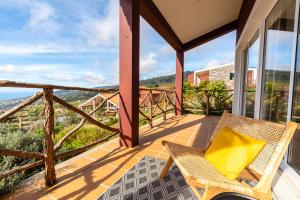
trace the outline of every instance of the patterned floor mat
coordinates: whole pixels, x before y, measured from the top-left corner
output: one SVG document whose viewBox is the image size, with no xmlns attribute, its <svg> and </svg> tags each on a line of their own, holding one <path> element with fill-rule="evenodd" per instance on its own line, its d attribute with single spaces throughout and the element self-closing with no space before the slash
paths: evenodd
<svg viewBox="0 0 300 200">
<path fill-rule="evenodd" d="M 159 174 L 164 165 L 165 165 L 166 161 L 152 157 L 146 156 L 141 160 L 121 178 L 110 188 L 97 199 L 100 200 L 160 200 L 164 199 L 169 200 L 197 200 L 197 198 L 190 187 L 186 183 L 183 176 L 175 164 L 173 166 L 164 179 L 160 181 Z"/>
</svg>

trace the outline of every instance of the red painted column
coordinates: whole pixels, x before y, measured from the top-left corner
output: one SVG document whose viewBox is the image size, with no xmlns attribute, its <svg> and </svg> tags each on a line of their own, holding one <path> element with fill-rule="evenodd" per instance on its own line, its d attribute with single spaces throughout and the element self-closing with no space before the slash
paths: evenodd
<svg viewBox="0 0 300 200">
<path fill-rule="evenodd" d="M 175 104 L 176 108 L 175 113 L 177 115 L 182 115 L 183 107 L 183 81 L 184 63 L 184 52 L 182 51 L 177 51 L 176 54 L 176 89 L 175 87 L 176 93 Z"/>
<path fill-rule="evenodd" d="M 120 107 L 119 111 L 120 119 L 120 141 L 121 145 L 128 147 L 133 147 L 139 144 L 139 139 L 139 69 L 139 33 L 140 29 L 139 8 L 139 0 L 120 0 L 120 31 L 119 35 L 120 43 L 120 53 L 119 58 L 120 62 L 119 71 Z"/>
</svg>

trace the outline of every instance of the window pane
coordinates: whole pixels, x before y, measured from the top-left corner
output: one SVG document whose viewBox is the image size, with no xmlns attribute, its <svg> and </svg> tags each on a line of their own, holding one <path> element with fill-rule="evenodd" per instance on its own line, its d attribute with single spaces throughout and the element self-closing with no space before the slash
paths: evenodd
<svg viewBox="0 0 300 200">
<path fill-rule="evenodd" d="M 267 120 L 282 123 L 286 123 L 287 119 L 288 95 L 289 89 L 290 73 L 292 57 L 292 53 L 295 9 L 295 0 L 280 0 L 273 9 L 266 20 L 265 59 L 264 66 L 262 96 L 263 100 L 261 106 L 261 118 Z"/>
<path fill-rule="evenodd" d="M 289 150 L 289 156 L 288 161 L 291 166 L 300 174 L 300 48 L 300 30 L 298 30 L 298 41 L 297 45 L 296 64 L 295 74 L 294 89 L 293 101 L 292 116 L 292 120 L 298 123 L 298 127 L 291 144 Z"/>
<path fill-rule="evenodd" d="M 244 100 L 244 115 L 248 117 L 254 117 L 255 100 L 256 88 L 256 84 L 257 70 L 259 63 L 259 47 L 260 41 L 258 31 L 254 36 L 254 37 L 250 43 L 249 47 L 246 51 L 245 74 L 244 78 L 245 82 L 245 86 L 244 95 L 245 95 Z"/>
</svg>

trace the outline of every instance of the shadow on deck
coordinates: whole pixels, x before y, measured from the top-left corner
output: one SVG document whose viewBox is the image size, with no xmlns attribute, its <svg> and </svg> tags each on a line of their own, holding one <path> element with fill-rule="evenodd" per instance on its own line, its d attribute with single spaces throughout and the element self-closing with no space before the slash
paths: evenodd
<svg viewBox="0 0 300 200">
<path fill-rule="evenodd" d="M 71 199 L 96 199 L 141 159 L 147 155 L 165 159 L 169 158 L 167 152 L 161 144 L 161 140 L 165 140 L 202 149 L 206 148 L 210 137 L 220 117 L 212 116 L 208 117 L 196 115 L 184 115 L 173 117 L 165 121 L 157 121 L 153 128 L 145 127 L 140 128 L 140 146 L 131 149 L 119 146 L 118 138 L 96 147 L 88 151 L 62 163 L 56 166 L 57 182 L 55 186 L 49 188 L 44 186 L 43 174 L 39 174 L 32 177 L 24 182 L 15 193 L 11 194 L 8 198 L 13 199 L 60 199 L 64 200 Z"/>
</svg>

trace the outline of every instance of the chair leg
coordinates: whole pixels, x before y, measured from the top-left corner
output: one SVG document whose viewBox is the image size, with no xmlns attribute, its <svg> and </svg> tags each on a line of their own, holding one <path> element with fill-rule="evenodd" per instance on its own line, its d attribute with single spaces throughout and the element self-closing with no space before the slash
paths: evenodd
<svg viewBox="0 0 300 200">
<path fill-rule="evenodd" d="M 168 159 L 166 164 L 160 174 L 160 178 L 166 177 L 165 176 L 169 170 L 174 161 L 173 160 L 171 156 L 168 158 Z"/>
<path fill-rule="evenodd" d="M 202 196 L 198 191 L 196 187 L 191 186 L 191 188 L 196 196 L 199 200 L 202 200 Z"/>
</svg>

